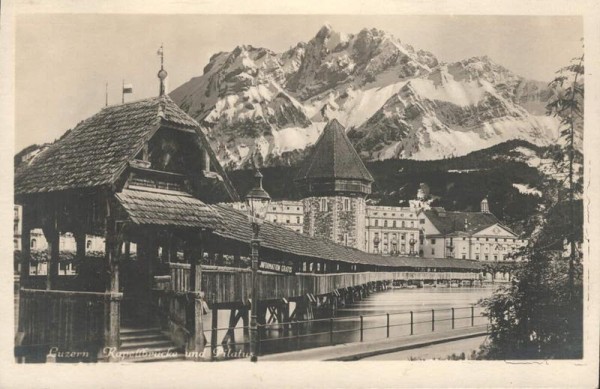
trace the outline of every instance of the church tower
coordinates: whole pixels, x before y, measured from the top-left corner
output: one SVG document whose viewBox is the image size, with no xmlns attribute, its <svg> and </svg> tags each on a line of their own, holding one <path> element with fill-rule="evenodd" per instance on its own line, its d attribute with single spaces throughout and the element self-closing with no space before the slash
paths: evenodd
<svg viewBox="0 0 600 389">
<path fill-rule="evenodd" d="M 335 119 L 328 123 L 309 156 L 304 162 L 295 180 L 298 189 L 303 196 L 304 214 L 304 233 L 309 235 L 327 238 L 339 243 L 365 251 L 366 196 L 371 193 L 371 185 L 374 180 L 357 153 L 347 136 L 344 127 Z"/>
</svg>

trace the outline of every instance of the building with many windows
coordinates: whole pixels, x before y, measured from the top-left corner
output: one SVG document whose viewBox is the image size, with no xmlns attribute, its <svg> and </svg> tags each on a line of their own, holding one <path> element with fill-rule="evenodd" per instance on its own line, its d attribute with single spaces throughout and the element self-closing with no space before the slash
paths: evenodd
<svg viewBox="0 0 600 389">
<path fill-rule="evenodd" d="M 452 212 L 446 211 L 442 208 L 434 208 L 427 210 L 422 210 L 418 215 L 421 231 L 419 239 L 420 247 L 420 254 L 426 257 L 443 258 L 457 258 L 474 260 L 499 262 L 508 261 L 518 261 L 514 254 L 519 248 L 527 244 L 526 240 L 521 239 L 509 228 L 500 223 L 498 219 L 489 211 L 486 198 L 481 202 L 481 212 Z"/>
<path fill-rule="evenodd" d="M 419 251 L 419 221 L 417 217 L 418 209 L 407 207 L 377 206 L 368 205 L 366 212 L 366 224 L 365 247 L 367 252 L 388 255 L 418 255 Z"/>
<path fill-rule="evenodd" d="M 299 233 L 303 233 L 304 213 L 304 206 L 301 201 L 286 200 L 272 201 L 267 212 L 266 220 L 283 226 Z M 235 203 L 227 204 L 239 210 L 246 210 L 246 203 Z"/>
</svg>

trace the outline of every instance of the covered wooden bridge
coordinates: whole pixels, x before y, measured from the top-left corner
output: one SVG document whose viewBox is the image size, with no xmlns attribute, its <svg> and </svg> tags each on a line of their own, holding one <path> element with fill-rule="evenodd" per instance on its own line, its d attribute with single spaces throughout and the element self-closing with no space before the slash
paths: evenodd
<svg viewBox="0 0 600 389">
<path fill-rule="evenodd" d="M 190 351 L 202 351 L 205 343 L 202 316 L 206 303 L 212 310 L 229 309 L 243 317 L 254 304 L 250 301 L 251 279 L 248 263 L 252 230 L 246 214 L 219 202 L 240 200 L 218 162 L 202 128 L 174 104 L 167 95 L 106 108 L 83 122 L 17 172 L 15 182 L 15 201 L 23 206 L 22 258 L 20 280 L 18 337 L 20 354 L 34 358 L 46 354 L 50 347 L 72 350 L 85 350 L 91 355 L 105 357 L 104 348 L 122 348 L 121 327 L 160 326 L 174 344 Z M 266 222 L 261 229 L 261 259 L 263 267 L 258 279 L 258 300 L 255 305 L 263 319 L 267 309 L 281 306 L 282 301 L 297 301 L 299 306 L 308 305 L 320 296 L 345 296 L 353 298 L 362 291 L 381 287 L 394 281 L 480 280 L 479 263 L 465 260 L 386 257 L 366 253 L 327 241 L 302 235 Z M 49 245 L 50 257 L 47 276 L 30 276 L 29 231 L 41 227 Z M 77 240 L 77 276 L 59 276 L 60 234 L 71 231 Z M 100 235 L 106 237 L 105 257 L 101 260 L 86 258 L 85 235 Z"/>
</svg>

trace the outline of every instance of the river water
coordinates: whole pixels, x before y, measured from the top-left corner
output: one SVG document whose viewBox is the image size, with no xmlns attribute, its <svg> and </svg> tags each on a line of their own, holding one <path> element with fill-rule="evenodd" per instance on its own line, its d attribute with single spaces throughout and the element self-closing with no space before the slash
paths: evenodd
<svg viewBox="0 0 600 389">
<path fill-rule="evenodd" d="M 374 293 L 362 300 L 338 309 L 336 316 L 332 321 L 328 318 L 314 322 L 294 325 L 286 330 L 278 325 L 271 326 L 261 332 L 260 355 L 345 343 L 361 341 L 361 315 L 362 317 L 362 337 L 365 342 L 388 337 L 388 313 L 389 315 L 389 338 L 409 336 L 411 332 L 411 310 L 412 312 L 412 334 L 429 333 L 433 330 L 437 331 L 450 331 L 454 321 L 454 329 L 487 323 L 487 318 L 482 316 L 482 308 L 477 306 L 470 308 L 482 298 L 489 297 L 493 293 L 494 287 L 428 288 L 417 289 L 392 289 Z M 234 331 L 237 342 L 249 341 L 244 337 L 240 322 Z M 219 324 L 227 322 L 229 313 L 223 310 L 219 315 Z M 219 341 L 223 337 L 225 329 L 219 336 Z M 452 308 L 454 308 L 454 320 L 452 320 Z M 432 316 L 435 320 L 435 325 L 431 324 Z M 218 352 L 223 351 L 220 345 Z M 209 328 L 205 323 L 205 330 Z M 237 350 L 244 346 L 240 345 Z"/>
</svg>

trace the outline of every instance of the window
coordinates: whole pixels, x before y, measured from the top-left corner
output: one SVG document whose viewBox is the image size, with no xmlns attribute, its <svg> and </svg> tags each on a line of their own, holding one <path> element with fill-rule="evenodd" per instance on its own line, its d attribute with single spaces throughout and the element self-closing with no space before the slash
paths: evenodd
<svg viewBox="0 0 600 389">
<path fill-rule="evenodd" d="M 498 242 L 498 238 L 495 238 L 495 242 Z"/>
<path fill-rule="evenodd" d="M 485 261 L 488 261 L 489 259 L 489 257 L 486 253 L 484 256 Z"/>
<path fill-rule="evenodd" d="M 436 241 L 433 237 L 431 240 L 431 244 L 435 244 L 436 242 Z"/>
<path fill-rule="evenodd" d="M 286 206 L 286 210 L 289 210 L 291 208 L 287 207 Z"/>
<path fill-rule="evenodd" d="M 384 227 L 387 227 L 388 225 L 388 221 L 386 220 L 384 220 Z"/>
<path fill-rule="evenodd" d="M 31 249 L 36 249 L 37 245 L 37 243 L 36 239 L 31 239 L 31 243 L 30 245 Z"/>
<path fill-rule="evenodd" d="M 378 219 L 375 219 L 374 222 L 374 226 L 376 226 L 377 228 L 378 224 Z"/>
<path fill-rule="evenodd" d="M 15 250 L 18 249 L 18 241 L 16 238 L 14 241 L 14 248 Z"/>
<path fill-rule="evenodd" d="M 414 221 L 411 221 L 410 226 L 414 228 Z"/>
<path fill-rule="evenodd" d="M 298 212 L 300 209 L 300 207 L 297 207 Z"/>
<path fill-rule="evenodd" d="M 273 219 L 274 224 L 275 223 L 277 223 L 277 219 L 275 216 Z"/>
<path fill-rule="evenodd" d="M 404 229 L 405 225 L 405 221 L 402 221 L 401 224 L 401 225 Z"/>
<path fill-rule="evenodd" d="M 435 248 L 432 248 L 431 250 L 431 254 L 434 255 L 435 255 Z"/>
<path fill-rule="evenodd" d="M 462 256 L 462 259 L 466 259 L 466 255 L 464 253 Z"/>
<path fill-rule="evenodd" d="M 303 262 L 303 266 L 302 268 L 303 272 L 306 272 L 307 268 L 307 266 L 306 262 Z"/>
<path fill-rule="evenodd" d="M 494 255 L 494 261 L 497 261 L 498 260 L 498 256 L 496 255 Z"/>
<path fill-rule="evenodd" d="M 404 233 L 402 234 L 401 235 L 401 240 L 405 240 L 406 238 L 406 234 Z"/>
<path fill-rule="evenodd" d="M 489 241 L 489 238 L 486 238 L 486 241 Z"/>
<path fill-rule="evenodd" d="M 290 223 L 290 219 L 286 219 L 286 224 L 289 224 Z"/>
<path fill-rule="evenodd" d="M 275 211 L 276 211 L 276 207 L 272 207 L 272 210 Z"/>
<path fill-rule="evenodd" d="M 425 219 L 420 219 L 420 224 L 425 224 Z"/>
<path fill-rule="evenodd" d="M 89 249 L 87 250 L 91 249 L 92 243 L 92 241 L 91 240 L 87 240 L 86 245 L 86 249 Z"/>
<path fill-rule="evenodd" d="M 465 241 L 466 239 L 466 237 L 462 237 L 464 238 L 461 240 Z"/>
<path fill-rule="evenodd" d="M 396 222 L 394 219 L 393 224 L 394 229 L 396 226 Z"/>
<path fill-rule="evenodd" d="M 406 251 L 406 247 L 405 244 L 401 244 L 401 252 L 403 255 Z"/>
<path fill-rule="evenodd" d="M 296 218 L 296 223 L 299 224 L 300 224 L 301 220 L 300 222 L 300 218 L 298 215 Z"/>
</svg>

